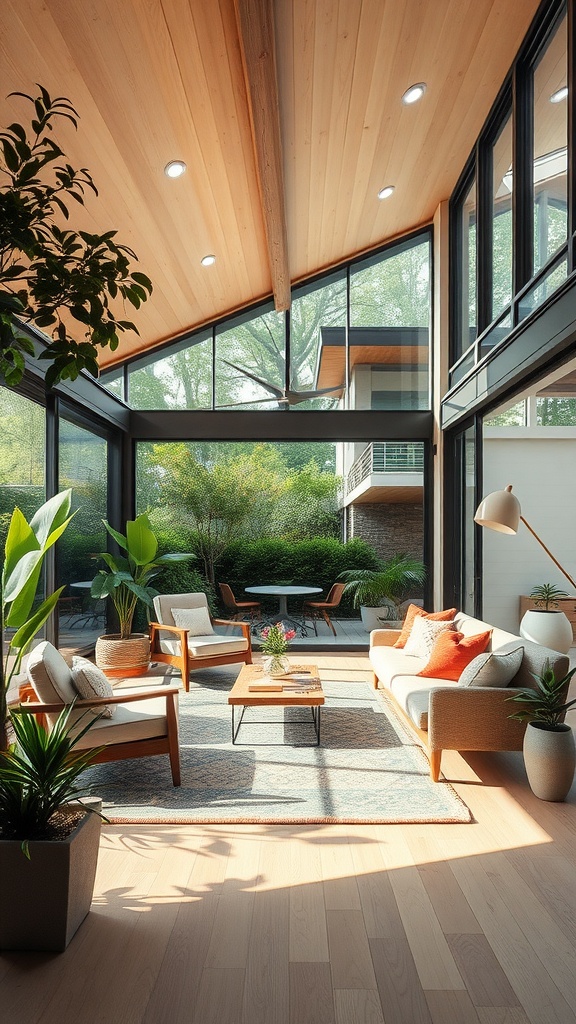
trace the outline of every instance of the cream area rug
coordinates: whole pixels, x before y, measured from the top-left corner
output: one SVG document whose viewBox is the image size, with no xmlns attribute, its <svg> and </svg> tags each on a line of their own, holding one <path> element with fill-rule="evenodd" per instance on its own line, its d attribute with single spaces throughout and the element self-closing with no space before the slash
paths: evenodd
<svg viewBox="0 0 576 1024">
<path fill-rule="evenodd" d="M 470 811 L 448 782 L 432 783 L 427 759 L 417 740 L 408 732 L 383 694 L 365 683 L 343 681 L 322 683 L 327 702 L 322 710 L 321 746 L 313 746 L 315 737 L 310 708 L 247 708 L 236 745 L 231 744 L 231 709 L 226 700 L 237 674 L 236 666 L 193 673 L 190 692 L 179 696 L 182 786 L 173 788 L 167 756 L 143 758 L 94 766 L 84 774 L 94 794 L 103 798 L 103 811 L 112 823 L 171 823 L 353 823 L 470 822 Z"/>
</svg>

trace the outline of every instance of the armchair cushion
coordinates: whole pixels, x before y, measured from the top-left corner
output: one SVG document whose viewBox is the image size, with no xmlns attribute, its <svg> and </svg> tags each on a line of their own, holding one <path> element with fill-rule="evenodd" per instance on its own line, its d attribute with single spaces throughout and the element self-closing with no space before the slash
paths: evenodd
<svg viewBox="0 0 576 1024">
<path fill-rule="evenodd" d="M 247 650 L 249 645 L 244 636 L 229 636 L 213 633 L 209 635 L 189 637 L 188 648 L 193 657 L 198 658 L 241 653 Z M 160 639 L 160 650 L 168 654 L 176 655 L 180 654 L 180 644 L 178 640 Z"/>
<path fill-rule="evenodd" d="M 88 748 L 110 744 L 130 743 L 134 741 L 166 736 L 168 731 L 166 712 L 166 699 L 161 697 L 116 706 L 116 714 L 112 722 L 106 718 L 98 719 L 91 728 L 77 743 L 77 749 Z"/>
<path fill-rule="evenodd" d="M 178 608 L 174 607 L 170 609 L 174 623 L 178 627 L 185 628 L 188 632 L 188 637 L 204 637 L 215 633 L 211 622 L 209 613 L 207 607 L 191 608 Z"/>
<path fill-rule="evenodd" d="M 71 673 L 74 687 L 82 698 L 89 699 L 93 697 L 112 697 L 114 692 L 108 679 L 100 669 L 86 658 L 74 656 Z M 113 717 L 116 713 L 116 705 L 102 706 L 92 709 L 94 714 L 103 716 L 108 719 Z"/>
<path fill-rule="evenodd" d="M 48 641 L 43 641 L 33 649 L 28 659 L 27 668 L 28 677 L 41 703 L 52 704 L 57 703 L 70 704 L 77 698 L 78 694 L 73 684 L 71 670 L 62 656 Z"/>
</svg>

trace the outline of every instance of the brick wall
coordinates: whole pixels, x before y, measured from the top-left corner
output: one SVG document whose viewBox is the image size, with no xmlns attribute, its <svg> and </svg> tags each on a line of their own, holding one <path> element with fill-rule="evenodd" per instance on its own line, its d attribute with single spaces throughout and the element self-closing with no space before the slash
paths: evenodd
<svg viewBox="0 0 576 1024">
<path fill-rule="evenodd" d="M 348 537 L 359 537 L 373 546 L 380 558 L 387 559 L 400 553 L 406 554 L 421 560 L 423 556 L 423 512 L 422 505 L 418 503 L 406 504 L 379 504 L 356 504 L 347 508 L 348 528 Z"/>
</svg>

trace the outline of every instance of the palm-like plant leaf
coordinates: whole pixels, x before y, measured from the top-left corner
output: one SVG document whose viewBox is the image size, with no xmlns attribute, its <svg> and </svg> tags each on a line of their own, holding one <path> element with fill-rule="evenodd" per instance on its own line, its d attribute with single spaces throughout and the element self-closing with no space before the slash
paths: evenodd
<svg viewBox="0 0 576 1024">
<path fill-rule="evenodd" d="M 34 715 L 22 708 L 11 713 L 17 744 L 8 751 L 0 752 L 0 819 L 3 837 L 22 840 L 24 852 L 28 851 L 28 841 L 46 836 L 51 818 L 61 807 L 88 794 L 89 790 L 79 782 L 79 777 L 104 747 L 77 751 L 73 748 L 98 719 L 89 712 L 86 713 L 87 721 L 83 728 L 70 721 L 73 704 L 63 709 L 51 731 L 44 730 Z"/>
<path fill-rule="evenodd" d="M 560 679 L 556 679 L 554 671 L 546 661 L 545 667 L 539 676 L 534 675 L 536 682 L 536 688 L 524 688 L 506 699 L 523 704 L 523 708 L 508 717 L 520 721 L 539 722 L 552 727 L 560 724 L 567 710 L 576 705 L 576 698 L 567 702 L 566 697 L 570 681 L 575 672 L 576 668 L 572 669 L 568 674 Z"/>
</svg>

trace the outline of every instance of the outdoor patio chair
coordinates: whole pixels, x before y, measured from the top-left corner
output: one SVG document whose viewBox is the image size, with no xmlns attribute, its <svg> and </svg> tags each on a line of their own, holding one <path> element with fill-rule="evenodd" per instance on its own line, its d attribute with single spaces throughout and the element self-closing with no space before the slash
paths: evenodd
<svg viewBox="0 0 576 1024">
<path fill-rule="evenodd" d="M 50 730 L 63 708 L 75 701 L 72 717 L 82 719 L 82 726 L 86 724 L 85 713 L 88 708 L 96 712 L 110 705 L 116 706 L 115 716 L 99 718 L 79 741 L 76 749 L 83 750 L 105 747 L 95 758 L 94 763 L 168 754 L 174 787 L 181 784 L 178 732 L 178 688 L 174 686 L 154 686 L 149 683 L 139 686 L 136 679 L 130 688 L 117 690 L 112 696 L 80 700 L 73 684 L 71 670 L 58 650 L 49 641 L 42 641 L 30 654 L 27 665 L 28 687 L 25 692 L 26 698 L 22 706 L 31 713 L 44 716 L 44 727 Z M 34 696 L 29 700 L 31 690 Z"/>
<path fill-rule="evenodd" d="M 223 602 L 228 613 L 231 614 L 231 619 L 236 620 L 242 619 L 247 614 L 252 620 L 261 618 L 261 604 L 256 601 L 237 601 L 231 588 L 228 584 L 220 583 L 219 586 Z"/>
<path fill-rule="evenodd" d="M 238 663 L 252 663 L 252 653 L 249 623 L 244 623 L 231 620 L 213 619 L 209 612 L 207 597 L 204 593 L 159 595 L 154 598 L 154 605 L 157 621 L 150 624 L 151 660 L 172 665 L 180 670 L 185 689 L 189 690 L 189 673 L 198 669 Z M 214 632 L 214 625 L 231 627 L 235 632 L 224 634 Z"/>
<path fill-rule="evenodd" d="M 325 600 L 323 601 L 307 601 L 303 603 L 303 613 L 305 618 L 307 617 L 311 619 L 314 626 L 315 634 L 318 635 L 317 630 L 317 620 L 322 617 L 336 637 L 336 630 L 328 612 L 333 612 L 339 607 L 345 586 L 345 583 L 335 583 L 331 588 Z"/>
</svg>

